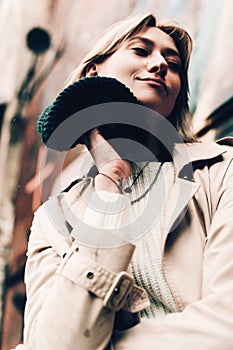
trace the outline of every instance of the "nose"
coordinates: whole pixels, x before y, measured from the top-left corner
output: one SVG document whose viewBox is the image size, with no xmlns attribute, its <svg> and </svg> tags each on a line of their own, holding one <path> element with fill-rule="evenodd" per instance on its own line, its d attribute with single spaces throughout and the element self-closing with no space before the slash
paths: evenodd
<svg viewBox="0 0 233 350">
<path fill-rule="evenodd" d="M 161 78 L 165 78 L 168 69 L 168 65 L 164 57 L 160 53 L 156 53 L 147 60 L 146 67 L 147 71 L 151 73 L 155 73 L 161 77 Z"/>
</svg>

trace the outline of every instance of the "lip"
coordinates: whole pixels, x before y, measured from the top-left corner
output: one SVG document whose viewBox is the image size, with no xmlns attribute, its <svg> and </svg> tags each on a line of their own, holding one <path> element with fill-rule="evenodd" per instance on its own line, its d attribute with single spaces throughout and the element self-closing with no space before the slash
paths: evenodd
<svg viewBox="0 0 233 350">
<path fill-rule="evenodd" d="M 151 77 L 147 77 L 145 78 L 138 78 L 138 80 L 148 82 L 149 84 L 154 86 L 157 87 L 163 88 L 165 91 L 167 95 L 168 93 L 168 89 L 164 81 L 160 78 Z"/>
</svg>

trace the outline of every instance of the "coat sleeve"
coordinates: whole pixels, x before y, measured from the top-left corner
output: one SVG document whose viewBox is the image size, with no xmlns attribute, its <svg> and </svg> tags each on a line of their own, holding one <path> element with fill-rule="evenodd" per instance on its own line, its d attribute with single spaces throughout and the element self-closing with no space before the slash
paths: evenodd
<svg viewBox="0 0 233 350">
<path fill-rule="evenodd" d="M 185 349 L 194 350 L 198 350 L 202 349 L 209 350 L 233 350 L 233 233 L 233 165 L 231 160 L 228 164 L 216 163 L 210 171 L 210 181 L 212 197 L 212 220 L 207 235 L 204 249 L 203 262 L 202 293 L 199 300 L 187 306 L 182 312 L 167 315 L 163 320 L 142 320 L 142 322 L 133 328 L 125 331 L 115 333 L 115 345 L 114 350 L 133 350 L 137 344 L 145 350 L 159 349 L 160 350 L 181 350 Z M 224 165 L 228 166 L 224 176 L 222 177 Z"/>
<path fill-rule="evenodd" d="M 47 225 L 45 220 L 46 210 L 40 208 L 34 218 L 29 239 L 25 277 L 27 300 L 25 312 L 24 345 L 19 345 L 17 349 L 34 350 L 49 349 L 76 350 L 74 349 L 93 350 L 108 349 L 109 343 L 114 325 L 116 311 L 120 310 L 137 314 L 136 310 L 141 308 L 141 300 L 145 299 L 145 307 L 147 303 L 147 297 L 143 290 L 133 285 L 133 278 L 126 272 L 134 251 L 134 245 L 126 242 L 110 249 L 90 248 L 76 243 L 74 239 L 69 241 L 60 235 L 59 227 Z M 137 318 L 132 317 L 132 324 L 134 323 Z M 89 234 L 95 235 L 94 228 Z M 56 248 L 50 243 L 55 242 Z M 127 301 L 126 296 L 130 296 Z M 122 309 L 127 306 L 127 310 Z"/>
<path fill-rule="evenodd" d="M 25 344 L 30 349 L 61 349 L 65 350 L 82 349 L 105 349 L 111 336 L 114 320 L 114 312 L 103 306 L 103 299 L 94 296 L 89 290 L 88 282 L 98 277 L 103 270 L 107 278 L 107 271 L 116 272 L 126 270 L 133 252 L 133 246 L 129 244 L 112 250 L 110 255 L 98 249 L 80 247 L 74 242 L 63 259 L 53 249 L 45 239 L 39 221 L 35 218 L 32 228 L 32 232 L 29 245 L 25 279 L 27 290 L 27 304 L 25 314 L 25 329 L 24 334 Z M 101 284 L 96 287 L 104 289 L 105 275 Z"/>
</svg>

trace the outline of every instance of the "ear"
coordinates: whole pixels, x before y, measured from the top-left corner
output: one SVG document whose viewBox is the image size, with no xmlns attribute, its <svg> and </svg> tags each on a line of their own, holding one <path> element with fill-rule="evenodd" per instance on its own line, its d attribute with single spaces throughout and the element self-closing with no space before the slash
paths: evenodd
<svg viewBox="0 0 233 350">
<path fill-rule="evenodd" d="M 97 70 L 97 66 L 96 64 L 92 62 L 93 63 L 90 63 L 87 67 L 86 72 L 86 76 L 90 76 L 89 77 L 93 76 L 97 76 L 98 74 Z"/>
</svg>

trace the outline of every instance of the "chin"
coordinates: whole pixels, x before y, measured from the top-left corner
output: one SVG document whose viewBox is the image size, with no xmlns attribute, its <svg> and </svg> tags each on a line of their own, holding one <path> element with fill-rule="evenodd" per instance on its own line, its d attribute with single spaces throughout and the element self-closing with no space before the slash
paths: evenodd
<svg viewBox="0 0 233 350">
<path fill-rule="evenodd" d="M 137 98 L 140 102 L 140 103 L 146 107 L 150 108 L 151 109 L 156 112 L 165 117 L 167 117 L 167 113 L 166 115 L 158 106 L 153 103 L 149 102 L 146 102 L 139 98 Z"/>
</svg>

